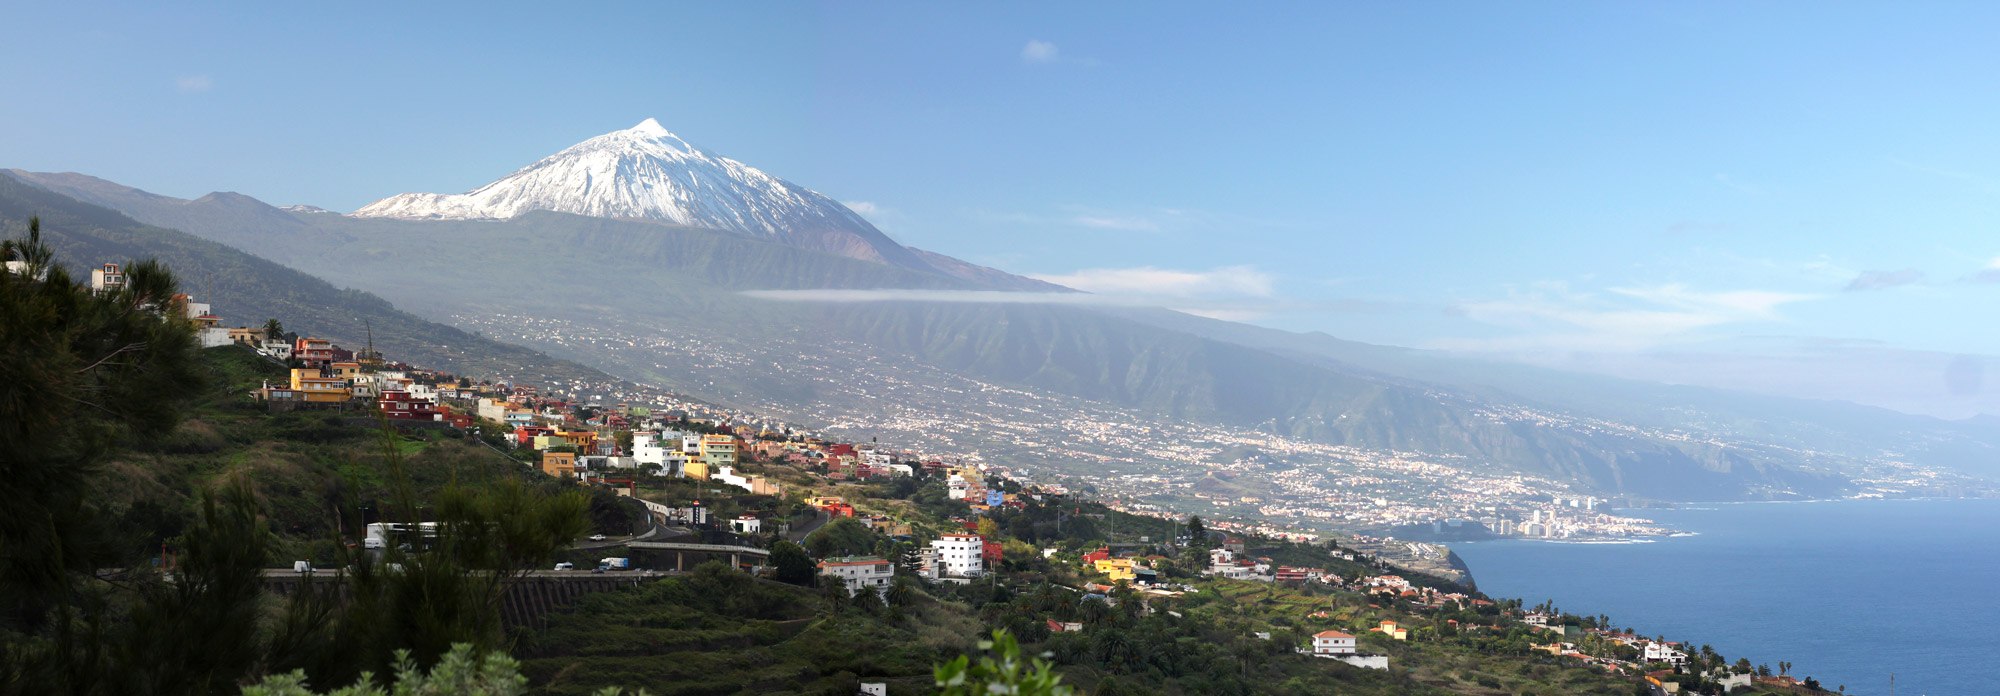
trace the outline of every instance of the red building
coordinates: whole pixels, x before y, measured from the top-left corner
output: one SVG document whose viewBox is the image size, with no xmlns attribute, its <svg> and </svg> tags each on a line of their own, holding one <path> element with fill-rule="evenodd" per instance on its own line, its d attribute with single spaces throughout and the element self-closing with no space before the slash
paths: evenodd
<svg viewBox="0 0 2000 696">
<path fill-rule="evenodd" d="M 387 419 L 395 420 L 432 421 L 438 420 L 435 402 L 412 398 L 408 392 L 400 390 L 389 390 L 382 393 L 377 403 Z"/>
<path fill-rule="evenodd" d="M 1091 552 L 1087 553 L 1082 556 L 1082 561 L 1086 564 L 1094 564 L 1098 561 L 1110 558 L 1111 554 L 1108 546 Z"/>
<path fill-rule="evenodd" d="M 299 337 L 295 342 L 293 357 L 299 360 L 309 369 L 325 369 L 333 360 L 333 348 L 329 340 L 306 337 Z"/>
<path fill-rule="evenodd" d="M 513 436 L 516 440 L 517 446 L 524 447 L 532 446 L 535 437 L 553 435 L 555 431 L 551 428 L 536 426 L 519 426 L 513 432 Z"/>
<path fill-rule="evenodd" d="M 996 568 L 1002 559 L 1002 547 L 1000 543 L 990 540 L 983 540 L 982 552 L 982 556 L 984 567 L 991 569 Z"/>
</svg>

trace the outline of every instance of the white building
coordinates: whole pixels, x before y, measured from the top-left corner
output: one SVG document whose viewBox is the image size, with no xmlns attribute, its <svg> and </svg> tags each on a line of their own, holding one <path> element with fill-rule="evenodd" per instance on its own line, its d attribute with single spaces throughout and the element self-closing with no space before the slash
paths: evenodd
<svg viewBox="0 0 2000 696">
<path fill-rule="evenodd" d="M 755 516 L 749 515 L 742 515 L 731 521 L 731 528 L 734 533 L 741 534 L 756 534 L 760 533 L 761 527 L 761 520 Z"/>
<path fill-rule="evenodd" d="M 841 579 L 852 596 L 866 589 L 871 589 L 879 593 L 885 594 L 894 576 L 894 566 L 888 561 L 878 557 L 847 557 L 828 559 L 819 563 L 820 574 Z"/>
<path fill-rule="evenodd" d="M 1342 632 L 1329 630 L 1318 633 L 1313 636 L 1313 653 L 1319 655 L 1351 655 L 1356 654 L 1356 637 Z"/>
<path fill-rule="evenodd" d="M 96 292 L 101 293 L 123 289 L 126 284 L 126 277 L 118 263 L 105 263 L 102 267 L 91 272 L 91 288 Z M 10 262 L 10 270 L 14 270 L 13 263 L 22 263 L 25 267 L 25 262 Z"/>
<path fill-rule="evenodd" d="M 438 402 L 439 398 L 437 391 L 433 385 L 413 382 L 405 390 L 411 398 L 436 403 Z"/>
<path fill-rule="evenodd" d="M 632 457 L 643 465 L 654 466 L 659 466 L 665 463 L 667 449 L 663 446 L 659 434 L 650 432 L 633 432 Z"/>
<path fill-rule="evenodd" d="M 1686 654 L 1666 643 L 1656 642 L 1648 642 L 1643 649 L 1643 662 L 1665 662 L 1679 666 L 1686 663 Z"/>
<path fill-rule="evenodd" d="M 932 576 L 975 577 L 983 574 L 983 538 L 976 535 L 946 534 L 931 542 L 930 547 L 933 553 Z"/>
<path fill-rule="evenodd" d="M 727 466 L 721 466 L 715 473 L 711 474 L 710 478 L 745 490 L 755 492 L 749 478 L 735 473 L 734 468 Z"/>
</svg>

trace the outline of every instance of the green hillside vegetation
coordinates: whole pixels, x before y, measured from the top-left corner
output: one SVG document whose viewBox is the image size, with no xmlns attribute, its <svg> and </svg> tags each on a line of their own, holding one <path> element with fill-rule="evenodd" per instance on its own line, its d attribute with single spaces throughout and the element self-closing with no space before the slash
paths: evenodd
<svg viewBox="0 0 2000 696">
<path fill-rule="evenodd" d="M 861 678 L 891 675 L 899 693 L 928 693 L 933 662 L 966 651 L 982 625 L 964 606 L 915 593 L 892 610 L 832 609 L 819 591 L 754 578 L 712 561 L 685 577 L 667 579 L 640 590 L 592 596 L 516 647 L 524 672 L 542 694 L 588 694 L 607 686 L 641 687 L 660 696 L 753 693 L 854 693 Z"/>
<path fill-rule="evenodd" d="M 126 288 L 99 293 L 82 286 L 59 263 L 31 218 L 26 236 L 0 244 L 0 257 L 27 265 L 0 275 L 0 472 L 0 664 L 0 693 L 223 694 L 258 676 L 296 671 L 322 683 L 344 683 L 391 668 L 398 650 L 429 666 L 458 643 L 483 651 L 503 645 L 497 602 L 507 579 L 536 567 L 591 528 L 591 499 L 571 486 L 527 478 L 516 463 L 450 437 L 403 438 L 381 427 L 317 415 L 268 415 L 248 404 L 246 386 L 272 375 L 279 366 L 240 348 L 197 350 L 192 325 L 175 313 L 176 278 L 157 262 L 131 264 Z M 427 548 L 363 553 L 346 544 L 370 517 L 397 522 L 435 521 L 439 531 Z M 346 582 L 303 583 L 285 599 L 266 594 L 263 570 L 307 556 Z"/>
<path fill-rule="evenodd" d="M 335 538 L 359 539 L 358 521 L 349 519 L 344 530 L 335 525 L 350 505 L 370 515 L 393 507 L 397 479 L 384 460 L 384 446 L 393 447 L 402 460 L 405 476 L 419 498 L 428 500 L 454 481 L 476 486 L 515 482 L 552 491 L 566 490 L 547 477 L 454 430 L 385 431 L 365 412 L 311 412 L 269 413 L 247 393 L 267 380 L 277 383 L 287 379 L 285 367 L 238 345 L 198 351 L 195 361 L 205 379 L 186 405 L 185 418 L 160 438 L 133 443 L 107 455 L 95 496 L 119 530 L 115 537 L 128 563 L 143 564 L 195 520 L 200 492 L 233 480 L 249 484 L 274 538 L 265 562 L 271 567 L 288 567 L 295 559 L 324 563 L 338 557 Z M 609 500 L 593 498 L 593 519 L 605 520 L 604 533 L 630 533 L 629 512 Z"/>
</svg>

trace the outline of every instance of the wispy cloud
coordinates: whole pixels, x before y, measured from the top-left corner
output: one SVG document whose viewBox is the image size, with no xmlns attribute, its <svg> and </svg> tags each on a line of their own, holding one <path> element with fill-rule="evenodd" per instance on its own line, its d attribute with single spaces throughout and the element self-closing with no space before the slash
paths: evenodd
<svg viewBox="0 0 2000 696">
<path fill-rule="evenodd" d="M 1983 283 L 2000 283 L 2000 264 L 2000 259 L 1996 259 L 1995 264 L 1990 264 L 1972 276 L 1972 280 Z"/>
<path fill-rule="evenodd" d="M 1058 60 L 1060 55 L 1058 47 L 1049 42 L 1030 39 L 1020 52 L 1020 57 L 1024 62 L 1033 63 L 1052 63 Z"/>
<path fill-rule="evenodd" d="M 1252 266 L 1232 266 L 1203 271 L 1178 270 L 1147 267 L 1085 269 L 1066 274 L 1030 274 L 1029 277 L 1092 293 L 1129 294 L 1180 298 L 1230 296 L 1269 297 L 1274 293 L 1275 277 Z"/>
<path fill-rule="evenodd" d="M 184 93 L 195 93 L 209 91 L 213 86 L 213 79 L 207 75 L 188 75 L 179 77 L 174 82 L 177 90 Z"/>
<path fill-rule="evenodd" d="M 1159 231 L 1158 223 L 1142 218 L 1132 218 L 1089 216 L 1077 216 L 1071 220 L 1077 224 L 1094 228 L 1133 231 Z"/>
<path fill-rule="evenodd" d="M 1734 178 L 1727 174 L 1718 173 L 1714 175 L 1714 180 L 1723 185 L 1744 194 L 1753 195 L 1763 195 L 1764 191 L 1758 187 L 1736 181 Z"/>
<path fill-rule="evenodd" d="M 1861 273 L 1845 286 L 1844 290 L 1854 292 L 1886 289 L 1916 283 L 1924 278 L 1924 274 L 1912 267 L 1893 271 L 1870 271 Z"/>
<path fill-rule="evenodd" d="M 877 205 L 871 202 L 861 201 L 850 201 L 841 203 L 854 212 L 865 216 L 877 213 L 879 209 Z"/>
</svg>

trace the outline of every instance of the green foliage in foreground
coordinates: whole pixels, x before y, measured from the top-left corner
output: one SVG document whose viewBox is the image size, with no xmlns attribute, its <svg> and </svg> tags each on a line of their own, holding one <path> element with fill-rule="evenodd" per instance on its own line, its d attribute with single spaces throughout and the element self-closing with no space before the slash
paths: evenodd
<svg viewBox="0 0 2000 696">
<path fill-rule="evenodd" d="M 522 637 L 514 653 L 523 659 L 523 671 L 542 693 L 583 696 L 608 686 L 641 687 L 663 696 L 706 694 L 852 694 L 860 681 L 886 681 L 897 694 L 926 692 L 932 684 L 933 666 L 963 654 L 983 628 L 959 603 L 942 601 L 918 591 L 901 592 L 901 604 L 835 599 L 846 591 L 837 585 L 825 593 L 749 576 L 712 561 L 686 576 L 665 579 L 637 589 L 586 596 L 573 611 L 549 616 L 549 628 Z"/>
<path fill-rule="evenodd" d="M 243 689 L 243 696 L 353 696 L 519 696 L 526 693 L 527 679 L 519 674 L 519 663 L 502 652 L 487 652 L 481 658 L 470 644 L 457 644 L 440 658 L 435 666 L 427 672 L 420 670 L 407 651 L 397 651 L 395 666 L 395 676 L 388 689 L 378 683 L 373 674 L 365 673 L 355 684 L 325 692 L 315 692 L 308 687 L 303 670 L 269 677 Z M 627 692 L 611 686 L 598 692 L 593 696 L 620 696 Z M 642 689 L 634 696 L 648 696 Z"/>
<path fill-rule="evenodd" d="M 296 417 L 273 418 L 239 408 L 243 385 L 275 367 L 235 347 L 199 352 L 175 298 L 178 284 L 165 268 L 151 262 L 128 263 L 125 289 L 93 293 L 65 273 L 31 221 L 29 237 L 0 244 L 0 257 L 27 262 L 23 273 L 0 273 L 0 473 L 0 640 L 0 693 L 215 694 L 267 673 L 298 671 L 335 683 L 357 679 L 363 669 L 390 668 L 393 649 L 418 664 L 433 664 L 457 642 L 484 650 L 501 644 L 497 604 L 505 578 L 537 566 L 587 529 L 587 501 L 573 489 L 531 489 L 517 478 L 459 483 L 450 479 L 420 495 L 404 456 L 425 446 L 388 431 Z M 282 599 L 266 595 L 263 576 L 285 544 L 269 521 L 319 518 L 328 570 Z M 338 543 L 360 537 L 362 475 L 372 475 L 382 498 L 372 506 L 384 521 L 440 523 L 434 547 L 408 553 L 391 548 L 378 560 Z M 339 458 L 300 457 L 324 478 L 302 487 L 308 471 L 294 470 L 260 490 L 254 462 L 282 461 L 285 446 L 302 441 L 307 452 L 330 446 L 344 447 Z M 159 552 L 157 567 L 120 537 L 144 533 L 140 553 Z M 148 522 L 183 532 L 167 539 Z"/>
<path fill-rule="evenodd" d="M 1075 692 L 1071 687 L 1060 685 L 1061 677 L 1053 671 L 1049 662 L 1039 658 L 1023 661 L 1017 641 L 1004 629 L 994 631 L 992 640 L 983 640 L 978 643 L 979 650 L 991 652 L 975 663 L 963 655 L 936 668 L 933 672 L 939 696 L 986 696 L 992 694 L 1007 694 L 1017 696 L 1068 696 Z"/>
</svg>

